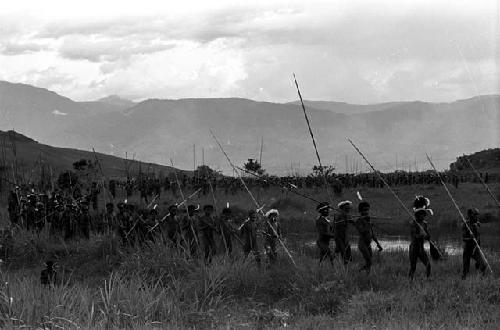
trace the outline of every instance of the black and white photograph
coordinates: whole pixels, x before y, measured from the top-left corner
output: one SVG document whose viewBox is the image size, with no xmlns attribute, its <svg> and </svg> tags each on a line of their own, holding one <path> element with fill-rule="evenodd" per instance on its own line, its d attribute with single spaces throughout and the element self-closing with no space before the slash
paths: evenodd
<svg viewBox="0 0 500 330">
<path fill-rule="evenodd" d="M 4 0 L 0 6 L 0 329 L 500 329 L 500 0 L 142 0 Z"/>
</svg>

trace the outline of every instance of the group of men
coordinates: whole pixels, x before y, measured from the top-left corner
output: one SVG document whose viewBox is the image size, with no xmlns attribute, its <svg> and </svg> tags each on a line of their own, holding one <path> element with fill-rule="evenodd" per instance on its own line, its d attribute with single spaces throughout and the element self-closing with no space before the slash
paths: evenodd
<svg viewBox="0 0 500 330">
<path fill-rule="evenodd" d="M 330 206 L 328 202 L 319 203 L 316 208 L 319 214 L 316 220 L 316 227 L 318 234 L 317 245 L 319 252 L 319 261 L 321 264 L 324 260 L 328 259 L 333 266 L 334 256 L 330 247 L 330 241 L 333 237 L 335 244 L 335 253 L 339 253 L 345 266 L 352 261 L 352 255 L 347 233 L 349 223 L 356 228 L 358 235 L 358 247 L 359 251 L 363 257 L 365 263 L 360 269 L 369 273 L 372 265 L 372 253 L 371 242 L 374 241 L 378 247 L 379 251 L 383 250 L 374 233 L 369 213 L 370 209 L 370 204 L 366 201 L 361 201 L 358 206 L 359 216 L 351 216 L 352 205 L 352 201 L 343 201 L 338 204 L 336 209 Z M 328 218 L 332 209 L 337 211 L 334 215 L 333 219 Z"/>
<path fill-rule="evenodd" d="M 260 266 L 261 258 L 257 235 L 261 234 L 264 238 L 264 245 L 269 264 L 273 264 L 277 259 L 277 243 L 281 238 L 281 228 L 278 221 L 279 211 L 275 209 L 270 210 L 259 218 L 256 210 L 249 210 L 247 218 L 238 225 L 229 207 L 224 208 L 219 215 L 215 214 L 214 206 L 210 204 L 205 204 L 200 215 L 199 208 L 194 205 L 188 205 L 184 214 L 180 214 L 181 208 L 175 204 L 171 206 L 167 215 L 155 223 L 152 228 L 158 226 L 160 235 L 167 238 L 170 244 L 187 252 L 191 257 L 195 257 L 202 252 L 206 263 L 210 263 L 218 251 L 233 257 L 235 243 L 241 245 L 245 257 L 252 253 Z"/>
<path fill-rule="evenodd" d="M 345 266 L 352 260 L 351 248 L 347 238 L 347 229 L 349 224 L 353 225 L 358 233 L 358 249 L 364 260 L 364 265 L 359 269 L 370 274 L 373 253 L 371 246 L 372 240 L 377 246 L 379 251 L 383 250 L 374 233 L 370 215 L 370 204 L 362 199 L 358 205 L 359 215 L 355 216 L 351 215 L 352 201 L 343 201 L 338 204 L 336 209 L 330 206 L 328 202 L 323 202 L 317 205 L 318 216 L 316 220 L 316 227 L 318 235 L 317 243 L 320 264 L 327 259 L 333 265 L 335 255 L 330 248 L 330 240 L 334 238 L 335 246 L 335 253 L 339 253 Z M 414 217 L 410 224 L 410 234 L 409 257 L 410 268 L 408 277 L 413 280 L 418 260 L 422 262 L 426 269 L 426 277 L 431 276 L 431 264 L 424 246 L 426 240 L 430 242 L 431 249 L 438 249 L 431 240 L 426 218 L 428 214 L 434 215 L 430 207 L 430 200 L 422 196 L 417 196 L 413 203 L 413 209 Z M 463 252 L 463 258 L 462 279 L 465 279 L 469 272 L 471 259 L 475 260 L 476 269 L 485 274 L 487 266 L 485 258 L 480 246 L 479 219 L 478 221 L 479 212 L 476 208 L 467 210 L 467 218 L 462 227 L 462 238 L 464 243 Z M 332 209 L 337 211 L 332 219 L 328 218 Z M 437 258 L 442 257 L 441 252 L 437 251 Z"/>
<path fill-rule="evenodd" d="M 160 219 L 156 205 L 139 206 L 125 202 L 116 203 L 106 203 L 104 211 L 91 216 L 89 212 L 90 205 L 96 212 L 98 208 L 97 201 L 98 187 L 93 183 L 87 195 L 74 194 L 64 197 L 57 193 L 51 194 L 21 193 L 18 188 L 10 192 L 8 203 L 8 211 L 12 225 L 39 232 L 48 225 L 51 234 L 60 236 L 67 240 L 75 238 L 88 239 L 91 231 L 104 234 L 112 234 L 118 237 L 124 245 L 142 244 L 147 241 L 161 240 L 193 257 L 203 255 L 205 262 L 210 263 L 217 252 L 232 256 L 236 244 L 241 245 L 245 256 L 253 254 L 258 264 L 262 261 L 257 236 L 262 234 L 266 255 L 270 265 L 277 260 L 277 246 L 281 239 L 281 227 L 278 220 L 279 212 L 273 209 L 264 214 L 261 210 L 250 210 L 246 218 L 242 220 L 240 215 L 237 220 L 229 207 L 223 209 L 220 215 L 216 213 L 213 205 L 206 204 L 201 211 L 199 206 L 191 205 L 184 206 L 175 204 L 169 207 L 167 214 Z M 353 260 L 347 233 L 350 225 L 355 227 L 358 235 L 358 249 L 364 260 L 364 264 L 360 269 L 369 273 L 372 266 L 372 241 L 382 252 L 382 248 L 374 233 L 370 215 L 370 204 L 362 199 L 357 207 L 359 215 L 352 215 L 352 201 L 341 201 L 335 209 L 328 202 L 319 203 L 316 208 L 319 214 L 316 220 L 317 242 L 320 263 L 326 260 L 333 264 L 335 254 L 339 254 L 345 266 Z M 412 280 L 419 260 L 425 265 L 427 277 L 431 275 L 431 264 L 424 248 L 424 242 L 430 239 L 426 218 L 431 212 L 429 199 L 418 195 L 413 204 L 414 218 L 411 223 L 409 254 L 410 267 L 409 276 Z M 471 258 L 476 261 L 476 266 L 483 274 L 486 270 L 486 261 L 480 247 L 478 209 L 468 209 L 467 220 L 463 225 L 463 279 L 469 272 Z M 334 254 L 330 248 L 330 242 L 333 238 L 335 245 Z M 333 218 L 329 218 L 331 210 L 335 210 Z"/>
<path fill-rule="evenodd" d="M 137 205 L 126 201 L 115 204 L 111 202 L 105 203 L 105 211 L 99 212 L 92 193 L 93 189 L 89 189 L 89 194 L 81 196 L 76 200 L 72 194 L 64 196 L 57 193 L 51 194 L 38 194 L 32 191 L 26 194 L 17 188 L 10 192 L 8 200 L 8 208 L 10 220 L 13 226 L 37 232 L 47 228 L 51 235 L 66 239 L 89 239 L 91 232 L 113 235 L 119 239 L 124 246 L 142 244 L 148 241 L 162 241 L 192 257 L 203 254 L 204 260 L 210 264 L 214 255 L 219 252 L 232 256 L 236 244 L 241 245 L 245 256 L 253 254 L 260 265 L 261 257 L 257 235 L 263 235 L 266 255 L 270 265 L 277 260 L 277 243 L 281 235 L 281 228 L 278 221 L 279 211 L 273 208 L 259 218 L 256 210 L 250 210 L 246 218 L 242 220 L 240 215 L 237 222 L 229 207 L 224 208 L 220 214 L 216 214 L 214 206 L 210 204 L 204 205 L 201 211 L 199 206 L 178 204 L 170 205 L 167 215 L 160 217 L 156 203 Z M 96 212 L 88 212 L 92 205 Z"/>
<path fill-rule="evenodd" d="M 41 232 L 45 227 L 50 227 L 51 234 L 58 235 L 64 235 L 65 240 L 77 237 L 89 238 L 93 223 L 89 211 L 91 204 L 95 210 L 97 207 L 97 198 L 90 194 L 77 199 L 67 196 L 65 197 L 57 193 L 51 194 L 37 193 L 33 190 L 28 193 L 24 193 L 17 187 L 10 192 L 8 199 L 8 208 L 9 218 L 12 226 L 23 228 L 29 231 Z"/>
</svg>

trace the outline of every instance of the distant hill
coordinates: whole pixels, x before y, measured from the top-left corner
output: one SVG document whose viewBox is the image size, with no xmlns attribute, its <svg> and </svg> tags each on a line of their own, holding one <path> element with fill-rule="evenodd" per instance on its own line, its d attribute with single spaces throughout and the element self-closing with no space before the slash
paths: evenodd
<svg viewBox="0 0 500 330">
<path fill-rule="evenodd" d="M 96 156 L 99 161 L 106 177 L 125 177 L 127 166 L 130 174 L 137 174 L 139 167 L 139 162 L 120 158 L 100 153 L 95 154 L 91 151 L 86 151 L 67 148 L 57 148 L 42 144 L 32 139 L 14 131 L 0 131 L 0 165 L 5 163 L 7 168 L 7 172 L 11 173 L 15 158 L 17 158 L 18 170 L 21 172 L 26 172 L 37 171 L 41 162 L 51 168 L 55 174 L 73 168 L 73 163 L 82 159 L 90 160 L 94 161 Z M 143 173 L 147 171 L 158 173 L 161 171 L 166 174 L 170 173 L 171 167 L 154 164 L 149 164 L 141 163 Z M 15 148 L 17 157 L 14 156 L 13 147 Z"/>
<path fill-rule="evenodd" d="M 472 164 L 472 165 L 477 171 L 482 172 L 496 173 L 500 174 L 500 148 L 494 148 L 481 151 L 468 155 L 464 155 L 457 158 L 457 160 L 450 165 L 450 170 L 463 171 L 468 172 L 473 171 L 470 166 L 466 159 L 467 158 Z"/>
<path fill-rule="evenodd" d="M 89 150 L 93 147 L 103 153 L 121 156 L 135 154 L 137 159 L 166 165 L 171 157 L 176 165 L 186 169 L 193 168 L 193 145 L 196 145 L 197 164 L 202 162 L 202 147 L 206 164 L 231 174 L 229 167 L 208 132 L 212 128 L 235 163 L 241 164 L 249 158 L 259 156 L 261 138 L 264 138 L 263 166 L 269 172 L 282 174 L 297 171 L 309 172 L 317 162 L 300 104 L 260 102 L 239 98 L 188 99 L 168 100 L 151 99 L 127 107 L 126 103 L 117 106 L 114 98 L 93 102 L 76 102 L 52 92 L 30 86 L 2 82 L 0 86 L 0 129 L 14 129 L 49 145 Z M 500 95 L 489 95 L 447 103 L 411 102 L 396 102 L 371 105 L 354 105 L 338 102 L 319 102 L 307 103 L 307 109 L 323 163 L 335 165 L 339 172 L 368 169 L 345 139 L 352 138 L 380 170 L 408 169 L 419 170 L 429 168 L 424 154 L 429 152 L 439 169 L 446 169 L 457 155 L 500 146 Z"/>
<path fill-rule="evenodd" d="M 308 107 L 325 110 L 331 111 L 336 113 L 349 115 L 356 114 L 365 113 L 375 111 L 380 111 L 387 110 L 406 102 L 393 102 L 377 104 L 367 105 L 349 104 L 344 102 L 326 101 L 318 101 L 304 100 L 305 107 Z M 300 101 L 294 101 L 287 104 L 301 105 Z"/>
</svg>

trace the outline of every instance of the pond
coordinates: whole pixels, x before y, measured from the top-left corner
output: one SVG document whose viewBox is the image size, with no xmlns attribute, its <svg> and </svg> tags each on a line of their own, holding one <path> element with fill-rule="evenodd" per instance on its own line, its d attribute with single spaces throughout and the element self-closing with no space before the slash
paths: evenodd
<svg viewBox="0 0 500 330">
<path fill-rule="evenodd" d="M 432 238 L 438 245 L 442 251 L 450 255 L 460 255 L 462 252 L 462 235 L 460 227 L 455 227 L 447 226 L 438 228 L 431 229 Z M 385 251 L 408 250 L 410 242 L 409 228 L 405 232 L 401 230 L 401 225 L 397 228 L 384 228 L 384 231 L 374 229 L 381 245 Z M 488 224 L 483 224 L 480 229 L 481 237 L 481 246 L 494 251 L 500 251 L 500 224 L 490 223 Z M 316 237 L 313 233 L 306 235 L 300 235 L 304 240 L 304 244 L 308 247 L 316 247 Z M 352 248 L 357 249 L 357 242 L 358 238 L 355 234 L 355 229 L 349 228 L 349 241 Z M 372 242 L 373 251 L 377 251 L 376 245 Z M 425 246 L 428 251 L 429 243 L 426 242 Z M 388 234 L 389 231 L 397 233 L 395 234 Z M 333 239 L 331 245 L 334 246 Z"/>
</svg>

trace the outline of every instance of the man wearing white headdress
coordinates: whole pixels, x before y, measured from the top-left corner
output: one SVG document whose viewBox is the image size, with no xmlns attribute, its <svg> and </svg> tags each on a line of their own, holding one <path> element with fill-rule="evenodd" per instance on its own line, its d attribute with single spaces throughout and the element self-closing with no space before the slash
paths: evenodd
<svg viewBox="0 0 500 330">
<path fill-rule="evenodd" d="M 347 232 L 348 222 L 350 222 L 351 218 L 350 214 L 352 202 L 347 200 L 339 203 L 338 205 L 339 211 L 335 214 L 334 221 L 334 238 L 336 246 L 335 248 L 335 252 L 340 253 L 343 260 L 345 266 L 351 261 L 352 257 L 351 252 L 351 248 L 347 238 Z"/>
<path fill-rule="evenodd" d="M 265 228 L 264 232 L 265 240 L 265 250 L 270 264 L 276 263 L 277 258 L 277 253 L 276 249 L 278 241 L 281 236 L 281 228 L 278 219 L 279 215 L 279 211 L 275 209 L 271 209 L 264 215 L 267 217 L 267 221 L 265 223 Z"/>
</svg>

